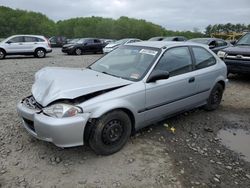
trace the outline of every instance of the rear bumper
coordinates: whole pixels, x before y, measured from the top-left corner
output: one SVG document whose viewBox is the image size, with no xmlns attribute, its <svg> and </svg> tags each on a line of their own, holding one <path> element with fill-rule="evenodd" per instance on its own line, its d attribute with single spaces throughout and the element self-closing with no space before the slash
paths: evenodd
<svg viewBox="0 0 250 188">
<path fill-rule="evenodd" d="M 238 60 L 236 60 L 224 59 L 225 64 L 227 65 L 228 71 L 230 73 L 241 73 L 245 74 L 250 73 L 250 61 Z"/>
<path fill-rule="evenodd" d="M 52 51 L 51 47 L 50 49 L 46 49 L 46 53 L 51 53 Z"/>
<path fill-rule="evenodd" d="M 36 110 L 28 108 L 24 104 L 20 102 L 17 106 L 17 111 L 19 115 L 22 119 L 23 125 L 24 127 L 30 134 L 38 139 L 54 143 L 57 147 L 69 147 L 83 145 L 84 135 L 84 130 L 90 115 L 91 114 L 85 113 L 74 117 L 66 118 L 54 118 L 43 114 Z"/>
</svg>

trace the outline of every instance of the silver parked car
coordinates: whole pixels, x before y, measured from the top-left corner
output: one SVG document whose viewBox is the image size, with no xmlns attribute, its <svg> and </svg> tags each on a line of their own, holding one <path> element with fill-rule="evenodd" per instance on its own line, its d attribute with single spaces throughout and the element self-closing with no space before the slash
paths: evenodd
<svg viewBox="0 0 250 188">
<path fill-rule="evenodd" d="M 103 52 L 106 53 L 108 53 L 121 46 L 124 45 L 136 42 L 140 42 L 141 41 L 140 39 L 132 38 L 124 38 L 126 39 L 122 39 L 108 44 L 103 48 Z"/>
<path fill-rule="evenodd" d="M 0 42 L 0 59 L 4 59 L 6 55 L 33 55 L 39 58 L 43 58 L 47 55 L 45 54 L 48 53 L 52 52 L 52 47 L 51 49 L 50 42 L 44 36 L 36 35 L 13 35 Z"/>
<path fill-rule="evenodd" d="M 225 63 L 204 45 L 192 43 L 156 42 L 147 41 L 125 45 L 113 51 L 86 68 L 43 68 L 35 74 L 35 82 L 32 87 L 32 95 L 25 98 L 18 104 L 17 109 L 25 127 L 30 134 L 39 139 L 51 142 L 60 147 L 68 147 L 81 145 L 88 143 L 97 154 L 107 155 L 119 151 L 125 144 L 132 132 L 177 113 L 201 106 L 208 110 L 215 110 L 220 104 L 227 80 L 227 71 Z"/>
</svg>

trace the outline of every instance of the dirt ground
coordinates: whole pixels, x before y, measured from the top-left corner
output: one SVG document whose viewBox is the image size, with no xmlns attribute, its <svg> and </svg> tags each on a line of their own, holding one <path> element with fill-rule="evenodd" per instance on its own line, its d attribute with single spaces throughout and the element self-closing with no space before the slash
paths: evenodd
<svg viewBox="0 0 250 188">
<path fill-rule="evenodd" d="M 61 54 L 60 49 L 54 49 L 53 53 L 48 54 L 47 58 L 41 59 L 21 56 L 15 57 L 8 57 L 0 62 L 0 154 L 0 187 L 92 187 L 195 187 L 250 187 L 250 163 L 239 154 L 225 147 L 217 136 L 218 131 L 222 129 L 242 129 L 250 132 L 250 77 L 231 75 L 229 84 L 224 94 L 223 101 L 219 109 L 212 112 L 207 112 L 201 109 L 193 110 L 158 123 L 140 131 L 130 139 L 127 145 L 119 152 L 110 156 L 96 156 L 87 146 L 63 149 L 31 137 L 22 126 L 21 121 L 16 112 L 16 105 L 19 100 L 30 94 L 35 72 L 46 66 L 83 67 L 93 62 L 102 56 L 98 55 L 69 56 Z M 176 128 L 174 133 L 169 129 L 172 127 Z M 250 145 L 250 135 L 248 143 L 241 143 Z"/>
</svg>

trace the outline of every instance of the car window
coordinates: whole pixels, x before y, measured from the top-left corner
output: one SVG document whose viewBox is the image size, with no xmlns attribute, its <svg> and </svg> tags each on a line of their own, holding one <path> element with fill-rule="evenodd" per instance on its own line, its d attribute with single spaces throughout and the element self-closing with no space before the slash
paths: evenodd
<svg viewBox="0 0 250 188">
<path fill-rule="evenodd" d="M 101 41 L 96 39 L 94 39 L 94 43 L 101 43 Z"/>
<path fill-rule="evenodd" d="M 155 70 L 159 70 L 168 71 L 170 75 L 170 77 L 173 76 L 185 73 L 192 71 L 192 61 L 190 53 L 188 47 L 176 47 L 178 48 L 174 48 L 170 49 L 167 51 L 165 53 L 161 58 L 155 68 Z"/>
<path fill-rule="evenodd" d="M 8 42 L 15 43 L 16 43 L 24 42 L 24 37 L 20 36 L 16 37 L 15 37 L 9 40 Z"/>
<path fill-rule="evenodd" d="M 24 39 L 25 37 L 25 42 L 37 42 L 36 38 L 34 37 L 25 36 Z"/>
<path fill-rule="evenodd" d="M 93 39 L 90 39 L 86 40 L 86 43 L 89 44 L 93 44 L 94 42 L 94 40 Z"/>
<path fill-rule="evenodd" d="M 203 48 L 199 47 L 192 47 L 193 53 L 194 53 L 195 63 L 195 67 L 196 69 L 200 69 L 208 67 L 213 65 L 216 64 L 216 60 L 213 55 Z"/>
<path fill-rule="evenodd" d="M 40 38 L 36 38 L 36 41 L 39 42 L 45 42 L 45 40 Z"/>
<path fill-rule="evenodd" d="M 227 45 L 227 43 L 225 41 L 219 40 L 217 41 L 216 42 L 216 47 L 228 46 Z"/>
</svg>

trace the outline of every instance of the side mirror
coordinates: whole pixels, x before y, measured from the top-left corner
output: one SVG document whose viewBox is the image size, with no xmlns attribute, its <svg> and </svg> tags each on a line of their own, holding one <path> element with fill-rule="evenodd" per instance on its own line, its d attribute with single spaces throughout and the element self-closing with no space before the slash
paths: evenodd
<svg viewBox="0 0 250 188">
<path fill-rule="evenodd" d="M 8 44 L 9 44 L 13 43 L 10 41 L 5 42 Z"/>
<path fill-rule="evenodd" d="M 84 47 L 85 46 L 89 43 L 84 43 Z"/>
<path fill-rule="evenodd" d="M 169 72 L 160 70 L 156 70 L 152 72 L 148 78 L 146 82 L 148 83 L 155 82 L 158 80 L 168 79 L 169 77 Z"/>
</svg>

